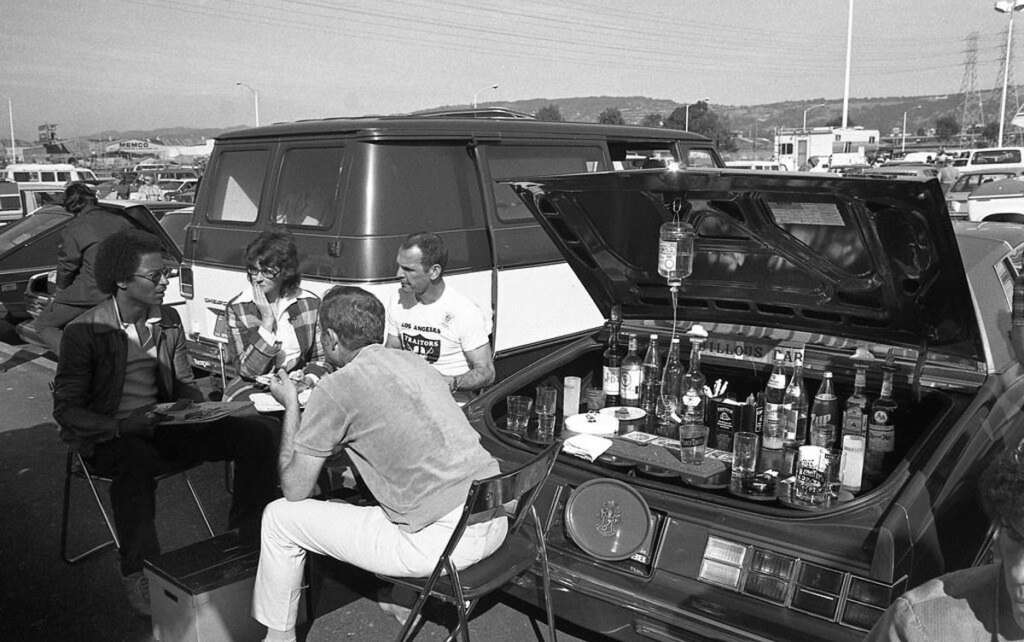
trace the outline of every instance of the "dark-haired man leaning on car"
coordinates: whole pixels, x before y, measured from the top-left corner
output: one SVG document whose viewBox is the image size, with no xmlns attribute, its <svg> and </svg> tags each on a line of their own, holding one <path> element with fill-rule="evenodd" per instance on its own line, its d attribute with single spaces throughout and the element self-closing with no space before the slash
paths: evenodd
<svg viewBox="0 0 1024 642">
<path fill-rule="evenodd" d="M 148 411 L 158 402 L 202 399 L 186 355 L 183 329 L 177 311 L 161 304 L 168 280 L 160 242 L 155 236 L 136 230 L 123 230 L 102 241 L 97 252 L 95 272 L 97 287 L 110 297 L 69 323 L 64 330 L 54 386 L 54 416 L 60 426 L 62 439 L 81 454 L 92 470 L 113 477 L 110 491 L 116 529 L 120 540 L 120 566 L 130 603 L 139 614 L 149 615 L 148 589 L 142 571 L 144 559 L 160 553 L 155 525 L 154 476 L 179 468 L 183 463 L 232 459 L 236 464 L 229 528 L 238 528 L 241 539 L 256 540 L 263 507 L 278 494 L 275 465 L 279 429 L 276 420 L 255 416 L 229 417 L 201 425 L 158 425 L 158 418 Z"/>
</svg>

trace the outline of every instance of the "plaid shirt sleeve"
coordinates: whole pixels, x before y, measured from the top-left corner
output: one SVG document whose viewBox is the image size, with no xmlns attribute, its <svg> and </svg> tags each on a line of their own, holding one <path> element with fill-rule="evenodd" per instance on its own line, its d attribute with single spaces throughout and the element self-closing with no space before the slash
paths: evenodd
<svg viewBox="0 0 1024 642">
<path fill-rule="evenodd" d="M 289 310 L 289 317 L 300 345 L 303 369 L 304 373 L 313 375 L 319 378 L 332 370 L 325 357 L 321 341 L 318 319 L 319 298 L 311 295 L 299 298 Z"/>
<path fill-rule="evenodd" d="M 268 373 L 280 348 L 280 343 L 268 344 L 258 332 L 261 319 L 254 303 L 248 302 L 229 303 L 226 307 L 226 318 L 229 337 L 229 358 L 234 361 L 238 375 L 247 380 L 253 380 L 256 376 Z"/>
</svg>

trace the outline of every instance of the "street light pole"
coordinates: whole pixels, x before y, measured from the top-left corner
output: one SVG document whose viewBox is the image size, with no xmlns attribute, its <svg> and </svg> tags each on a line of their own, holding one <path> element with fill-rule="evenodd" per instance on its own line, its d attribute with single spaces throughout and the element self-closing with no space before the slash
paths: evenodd
<svg viewBox="0 0 1024 642">
<path fill-rule="evenodd" d="M 10 162 L 13 163 L 17 162 L 17 157 L 13 121 L 13 114 L 12 99 L 8 96 L 9 118 L 10 129 L 11 149 L 11 157 Z"/>
<path fill-rule="evenodd" d="M 251 86 L 243 82 L 236 82 L 236 86 L 242 86 L 251 92 L 253 99 L 255 118 L 255 124 L 258 128 L 260 126 L 259 103 L 259 98 L 258 91 Z"/>
<path fill-rule="evenodd" d="M 903 123 L 901 131 L 901 154 L 905 155 L 906 127 L 907 129 L 907 111 L 904 111 L 903 116 Z"/>
<path fill-rule="evenodd" d="M 825 106 L 825 103 L 820 103 L 807 108 L 807 109 L 803 110 L 803 124 L 802 128 L 804 132 L 806 132 L 807 126 L 807 114 L 814 109 Z"/>
<path fill-rule="evenodd" d="M 499 86 L 498 84 L 492 84 L 474 92 L 473 97 L 473 108 L 476 109 L 478 104 L 478 94 L 483 91 L 490 90 L 497 90 Z"/>
<path fill-rule="evenodd" d="M 1008 72 L 1010 61 L 1014 13 L 1024 9 L 1024 0 L 1000 0 L 995 3 L 994 8 L 997 12 L 1009 14 L 1009 20 L 1007 32 L 1002 90 L 998 144 L 1001 147 L 1003 143 L 1008 77 Z"/>
</svg>

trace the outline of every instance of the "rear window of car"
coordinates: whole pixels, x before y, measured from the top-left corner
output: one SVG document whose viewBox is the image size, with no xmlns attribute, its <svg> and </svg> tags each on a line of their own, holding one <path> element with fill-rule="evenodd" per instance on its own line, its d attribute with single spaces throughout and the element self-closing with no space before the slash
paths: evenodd
<svg viewBox="0 0 1024 642">
<path fill-rule="evenodd" d="M 473 158 L 464 143 L 439 144 L 368 143 L 359 147 L 358 153 L 353 154 L 352 185 L 365 187 L 348 189 L 341 229 L 344 235 L 404 235 L 418 230 L 442 231 L 467 229 L 484 226 L 481 187 Z"/>
<path fill-rule="evenodd" d="M 950 191 L 970 191 L 982 184 L 993 181 L 1013 177 L 1014 173 L 986 173 L 982 174 L 971 174 L 960 177 L 953 186 Z"/>
<path fill-rule="evenodd" d="M 210 201 L 206 216 L 210 221 L 242 222 L 251 223 L 257 220 L 260 198 L 265 180 L 269 155 L 268 149 L 248 149 L 222 152 L 217 158 L 216 170 L 210 180 Z"/>
<path fill-rule="evenodd" d="M 8 196 L 0 196 L 0 211 L 20 211 L 21 205 L 20 197 L 17 195 L 10 195 Z"/>
<path fill-rule="evenodd" d="M 72 216 L 61 209 L 60 211 L 39 212 L 33 215 L 18 221 L 4 228 L 0 228 L 0 253 L 3 253 L 23 243 L 37 238 L 48 230 L 53 229 L 67 221 Z"/>
<path fill-rule="evenodd" d="M 610 169 L 604 161 L 604 156 L 600 147 L 557 147 L 502 145 L 488 145 L 485 150 L 491 177 L 494 182 L 493 191 L 497 217 L 501 222 L 533 221 L 533 216 L 509 185 L 501 184 L 500 181 L 520 177 L 531 177 L 561 174 L 591 172 Z"/>
<path fill-rule="evenodd" d="M 971 164 L 981 165 L 986 164 L 1017 163 L 1021 163 L 1021 154 L 1019 150 L 1011 149 L 1004 149 L 1000 150 L 980 151 L 975 154 Z"/>
<path fill-rule="evenodd" d="M 275 222 L 282 225 L 311 227 L 325 227 L 332 223 L 336 199 L 342 185 L 345 149 L 341 147 L 318 147 L 314 148 L 295 148 L 286 150 L 283 155 L 281 172 L 272 209 Z"/>
<path fill-rule="evenodd" d="M 683 160 L 683 166 L 695 168 L 713 168 L 718 166 L 713 155 L 710 150 L 698 149 L 690 149 L 686 151 L 686 156 Z"/>
</svg>

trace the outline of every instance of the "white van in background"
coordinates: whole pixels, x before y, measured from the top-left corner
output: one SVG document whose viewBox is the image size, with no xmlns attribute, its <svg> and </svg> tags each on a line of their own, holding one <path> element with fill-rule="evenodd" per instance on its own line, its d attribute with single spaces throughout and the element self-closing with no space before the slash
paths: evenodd
<svg viewBox="0 0 1024 642">
<path fill-rule="evenodd" d="M 725 162 L 726 167 L 732 169 L 741 169 L 759 171 L 789 171 L 788 167 L 780 162 L 774 161 L 750 160 L 734 160 Z"/>
<path fill-rule="evenodd" d="M 95 174 L 89 169 L 74 166 L 70 164 L 8 164 L 0 173 L 0 179 L 18 183 L 23 186 L 41 184 L 57 185 L 62 186 L 71 181 L 84 181 L 95 185 L 99 182 Z"/>
</svg>

